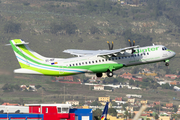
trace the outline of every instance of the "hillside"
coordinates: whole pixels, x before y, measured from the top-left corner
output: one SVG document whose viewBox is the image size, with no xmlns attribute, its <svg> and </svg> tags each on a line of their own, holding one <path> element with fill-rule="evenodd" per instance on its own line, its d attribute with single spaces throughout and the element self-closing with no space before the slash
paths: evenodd
<svg viewBox="0 0 180 120">
<path fill-rule="evenodd" d="M 14 75 L 13 70 L 20 67 L 10 46 L 5 46 L 5 44 L 9 44 L 9 40 L 13 39 L 20 38 L 30 43 L 28 47 L 44 56 L 51 57 L 58 57 L 63 58 L 72 57 L 71 55 L 62 53 L 63 50 L 68 49 L 87 49 L 91 50 L 108 49 L 106 41 L 114 41 L 115 45 L 114 48 L 120 48 L 129 46 L 127 39 L 135 40 L 138 45 L 142 46 L 151 45 L 154 43 L 164 45 L 168 48 L 176 52 L 176 57 L 170 60 L 170 65 L 168 68 L 162 63 L 147 65 L 142 65 L 138 67 L 147 67 L 163 74 L 168 73 L 172 74 L 175 73 L 179 73 L 180 64 L 178 63 L 180 59 L 180 41 L 179 43 L 180 35 L 180 24 L 179 20 L 180 16 L 179 9 L 180 2 L 177 0 L 168 1 L 170 0 L 139 0 L 139 4 L 135 5 L 132 0 L 126 0 L 130 3 L 126 5 L 122 5 L 118 2 L 113 2 L 110 0 L 38 0 L 1 0 L 0 5 L 0 50 L 1 52 L 0 57 L 1 61 L 0 66 L 0 74 L 2 81 L 2 86 L 6 83 L 17 84 L 41 84 L 45 87 L 49 87 L 47 93 L 43 93 L 52 97 L 57 98 L 55 94 L 51 96 L 51 92 L 57 94 L 60 90 L 52 90 L 50 86 L 56 86 L 55 89 L 60 89 L 54 84 L 50 83 L 50 77 L 27 76 L 33 80 L 15 79 L 13 83 Z M 40 101 L 42 92 L 34 95 L 34 93 L 28 93 L 27 96 L 35 95 L 36 101 Z M 85 90 L 86 86 L 78 86 L 78 89 L 72 94 L 78 94 L 78 92 L 81 88 Z M 94 92 L 91 91 L 89 95 L 94 99 Z M 2 99 L 6 99 L 13 94 L 6 93 L 8 95 Z M 9 77 L 7 81 L 3 80 L 8 76 Z M 172 96 L 177 96 L 172 94 L 169 98 L 169 101 Z M 81 93 L 82 97 L 87 94 Z M 18 75 L 22 77 L 27 77 L 24 75 Z M 118 96 L 118 92 L 113 95 Z M 17 92 L 16 94 L 20 95 L 21 93 Z M 58 84 L 62 87 L 64 85 Z M 49 99 L 48 102 L 52 100 L 53 99 Z M 131 69 L 130 67 L 125 69 Z M 58 99 L 53 100 L 57 101 Z"/>
</svg>

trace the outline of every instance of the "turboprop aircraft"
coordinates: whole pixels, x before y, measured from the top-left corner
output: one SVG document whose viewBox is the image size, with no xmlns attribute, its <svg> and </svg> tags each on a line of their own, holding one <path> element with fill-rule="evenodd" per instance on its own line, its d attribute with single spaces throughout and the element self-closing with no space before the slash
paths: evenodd
<svg viewBox="0 0 180 120">
<path fill-rule="evenodd" d="M 124 67 L 129 67 L 129 66 L 145 64 L 159 62 L 165 62 L 166 67 L 167 66 L 169 65 L 169 59 L 175 56 L 176 53 L 168 49 L 164 46 L 160 45 L 155 45 L 143 47 L 139 47 L 139 45 L 135 46 L 135 42 L 134 40 L 132 45 L 130 40 L 129 39 L 130 47 L 126 47 L 121 49 L 114 49 L 113 51 L 113 43 L 112 41 L 112 46 L 108 41 L 109 49 L 110 50 L 83 50 L 71 49 L 65 50 L 62 52 L 73 54 L 71 55 L 76 55 L 77 57 L 61 59 L 63 58 L 50 58 L 44 57 L 37 53 L 31 50 L 27 45 L 28 43 L 24 41 L 21 39 L 13 39 L 15 40 L 10 40 L 10 45 L 11 45 L 19 63 L 21 67 L 20 69 L 15 69 L 13 73 L 35 74 L 53 76 L 62 76 L 73 75 L 81 73 L 96 73 L 97 78 L 98 77 L 102 77 L 102 73 L 107 73 L 108 78 L 113 76 L 113 71 L 117 70 Z"/>
</svg>

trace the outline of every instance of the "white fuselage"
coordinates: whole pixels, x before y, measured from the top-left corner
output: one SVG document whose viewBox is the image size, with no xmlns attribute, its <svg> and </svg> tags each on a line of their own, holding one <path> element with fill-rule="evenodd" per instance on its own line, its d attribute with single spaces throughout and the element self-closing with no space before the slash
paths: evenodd
<svg viewBox="0 0 180 120">
<path fill-rule="evenodd" d="M 169 59 L 175 56 L 176 53 L 168 49 L 161 45 L 154 45 L 152 46 L 142 47 L 134 49 L 137 52 L 135 52 L 132 54 L 131 55 L 132 50 L 129 50 L 124 53 L 124 56 L 122 53 L 121 56 L 111 57 L 92 56 L 78 57 L 70 58 L 62 60 L 59 65 L 61 66 L 65 65 L 69 68 L 73 66 L 86 66 L 91 65 L 108 64 L 115 63 L 122 64 L 127 67 L 130 66 L 142 64 L 146 64 L 155 62 L 164 61 Z M 84 71 L 84 72 L 88 72 L 88 69 Z"/>
</svg>

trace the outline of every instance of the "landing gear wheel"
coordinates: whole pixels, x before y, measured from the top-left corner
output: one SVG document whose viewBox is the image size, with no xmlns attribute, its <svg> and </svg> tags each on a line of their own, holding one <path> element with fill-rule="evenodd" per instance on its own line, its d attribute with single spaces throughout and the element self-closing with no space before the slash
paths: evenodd
<svg viewBox="0 0 180 120">
<path fill-rule="evenodd" d="M 102 77 L 102 73 L 96 73 L 97 78 L 98 77 Z"/>
<path fill-rule="evenodd" d="M 165 63 L 165 66 L 169 66 L 169 63 Z"/>
<path fill-rule="evenodd" d="M 107 75 L 108 77 L 112 77 L 113 76 L 113 72 L 109 71 L 108 70 Z"/>
</svg>

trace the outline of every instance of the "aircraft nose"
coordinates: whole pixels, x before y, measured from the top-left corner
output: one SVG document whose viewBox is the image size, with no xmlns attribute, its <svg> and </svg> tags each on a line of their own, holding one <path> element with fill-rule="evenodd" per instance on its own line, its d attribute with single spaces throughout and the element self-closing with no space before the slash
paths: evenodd
<svg viewBox="0 0 180 120">
<path fill-rule="evenodd" d="M 174 51 L 171 51 L 171 55 L 173 58 L 176 54 Z"/>
<path fill-rule="evenodd" d="M 173 57 L 177 54 L 173 51 L 173 53 L 172 51 Z"/>
</svg>

